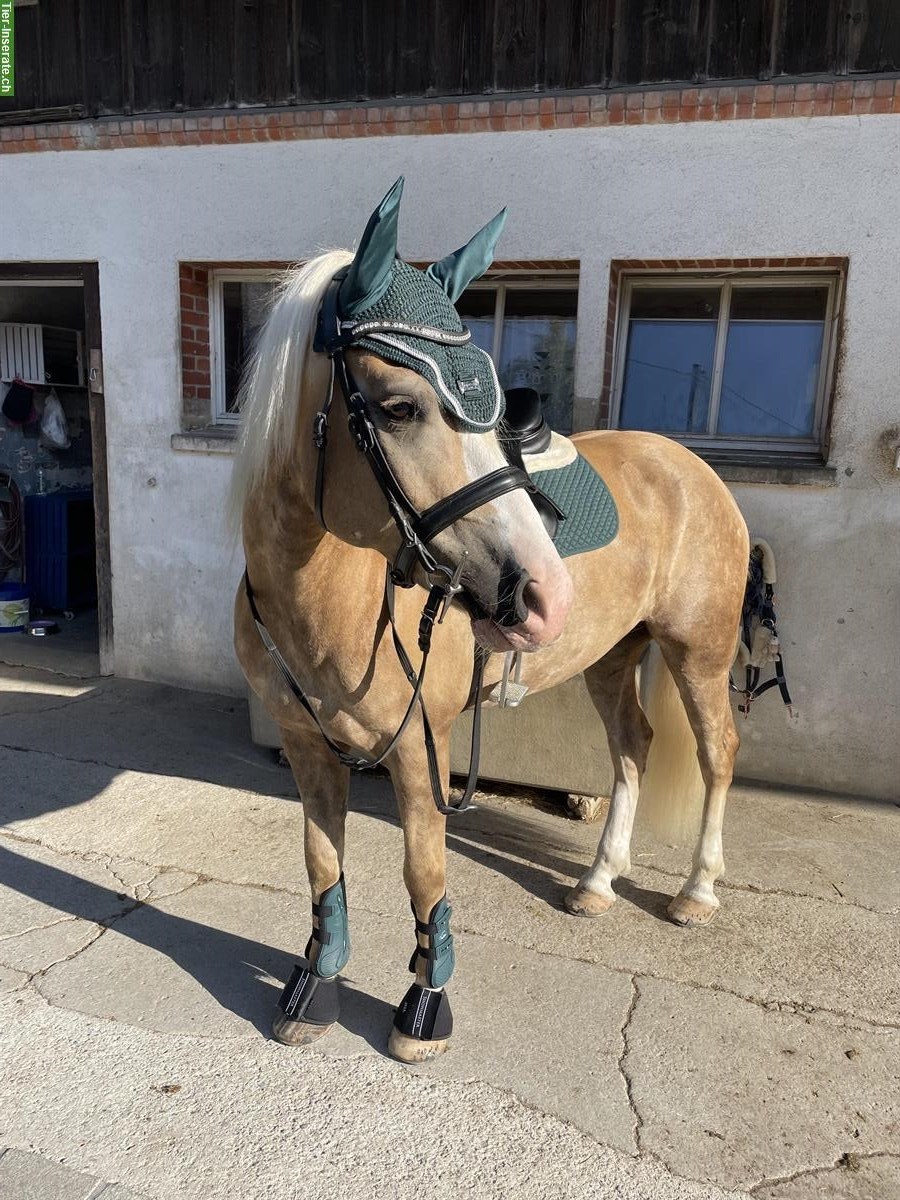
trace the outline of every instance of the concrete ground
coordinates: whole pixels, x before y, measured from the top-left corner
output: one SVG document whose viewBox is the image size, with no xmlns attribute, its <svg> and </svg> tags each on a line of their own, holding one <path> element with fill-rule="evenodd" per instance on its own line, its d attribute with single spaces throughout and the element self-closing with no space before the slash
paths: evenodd
<svg viewBox="0 0 900 1200">
<path fill-rule="evenodd" d="M 70 621 L 58 612 L 49 612 L 43 615 L 57 624 L 58 633 L 42 637 L 6 633 L 0 638 L 0 664 L 32 667 L 78 677 L 95 676 L 99 674 L 98 627 L 97 609 L 79 611 Z"/>
<path fill-rule="evenodd" d="M 449 874 L 460 962 L 450 990 L 457 1023 L 451 1053 L 427 1068 L 405 1069 L 384 1056 L 392 1009 L 406 989 L 413 929 L 401 877 L 401 837 L 386 781 L 360 778 L 353 787 L 346 869 L 354 951 L 343 986 L 342 1026 L 313 1048 L 287 1050 L 267 1037 L 277 995 L 308 935 L 308 895 L 302 863 L 302 815 L 289 774 L 250 744 L 244 703 L 135 682 L 76 678 L 28 667 L 4 667 L 0 672 L 0 1143 L 0 1195 L 4 1200 L 150 1197 L 162 1200 L 499 1197 L 702 1198 L 893 1200 L 900 1196 L 900 870 L 897 806 L 736 787 L 726 823 L 727 880 L 720 887 L 723 909 L 711 928 L 684 932 L 665 922 L 664 907 L 686 870 L 687 852 L 636 839 L 633 871 L 619 885 L 620 901 L 599 921 L 578 920 L 560 911 L 560 895 L 592 857 L 600 830 L 507 798 L 491 798 L 449 827 Z"/>
</svg>

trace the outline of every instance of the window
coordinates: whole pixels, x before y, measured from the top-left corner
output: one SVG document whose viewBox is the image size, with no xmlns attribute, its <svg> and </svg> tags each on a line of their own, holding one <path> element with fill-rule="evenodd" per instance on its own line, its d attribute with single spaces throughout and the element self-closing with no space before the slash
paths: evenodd
<svg viewBox="0 0 900 1200">
<path fill-rule="evenodd" d="M 461 317 L 472 333 L 474 342 L 493 357 L 503 389 L 526 386 L 535 388 L 540 394 L 546 419 L 551 427 L 562 434 L 572 431 L 577 299 L 577 277 L 562 275 L 507 281 L 480 281 L 465 292 L 457 304 Z"/>
<path fill-rule="evenodd" d="M 216 424 L 238 423 L 237 401 L 242 372 L 270 309 L 280 276 L 272 271 L 212 271 L 210 278 L 210 344 L 212 348 L 212 379 L 213 417 Z"/>
<path fill-rule="evenodd" d="M 620 428 L 650 430 L 676 437 L 711 457 L 802 455 L 821 457 L 830 366 L 833 355 L 839 279 L 835 273 L 802 275 L 782 273 L 705 276 L 697 274 L 631 276 L 623 280 L 614 389 L 613 424 Z"/>
</svg>

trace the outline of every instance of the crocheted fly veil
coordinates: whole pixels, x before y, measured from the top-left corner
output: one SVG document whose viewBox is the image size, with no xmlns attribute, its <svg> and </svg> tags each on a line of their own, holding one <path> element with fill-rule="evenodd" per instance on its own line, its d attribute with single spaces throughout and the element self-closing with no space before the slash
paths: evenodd
<svg viewBox="0 0 900 1200">
<path fill-rule="evenodd" d="M 462 247 L 422 272 L 396 256 L 399 209 L 404 180 L 401 176 L 372 215 L 338 293 L 338 317 L 343 327 L 353 328 L 353 344 L 423 376 L 434 389 L 443 407 L 472 431 L 493 429 L 504 413 L 504 397 L 491 358 L 473 343 L 454 306 L 466 287 L 485 272 L 493 260 L 494 249 L 506 219 L 506 208 Z"/>
</svg>

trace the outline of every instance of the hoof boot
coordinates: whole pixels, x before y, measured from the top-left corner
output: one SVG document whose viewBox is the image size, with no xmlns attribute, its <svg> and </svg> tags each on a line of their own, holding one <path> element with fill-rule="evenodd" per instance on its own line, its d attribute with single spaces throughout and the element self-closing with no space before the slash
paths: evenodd
<svg viewBox="0 0 900 1200">
<path fill-rule="evenodd" d="M 280 1043 L 293 1046 L 307 1045 L 317 1040 L 329 1031 L 339 1017 L 339 995 L 336 978 L 323 979 L 313 974 L 307 965 L 297 964 L 281 996 L 272 1027 L 273 1035 Z"/>
<path fill-rule="evenodd" d="M 387 1048 L 392 1057 L 406 1063 L 419 1063 L 429 1061 L 444 1053 L 448 1048 L 453 1025 L 451 1008 L 445 992 L 413 984 L 407 992 L 396 1013 Z"/>
</svg>

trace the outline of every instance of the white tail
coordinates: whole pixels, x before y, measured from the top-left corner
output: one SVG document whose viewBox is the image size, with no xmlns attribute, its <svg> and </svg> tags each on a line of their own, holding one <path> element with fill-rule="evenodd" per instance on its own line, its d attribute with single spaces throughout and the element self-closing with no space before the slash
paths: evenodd
<svg viewBox="0 0 900 1200">
<path fill-rule="evenodd" d="M 641 782 L 637 810 L 637 822 L 659 840 L 668 843 L 683 844 L 695 840 L 698 833 L 705 791 L 697 757 L 697 746 L 678 689 L 656 643 L 652 643 L 641 665 L 640 682 L 641 704 L 654 733 L 646 768 Z"/>
</svg>

